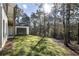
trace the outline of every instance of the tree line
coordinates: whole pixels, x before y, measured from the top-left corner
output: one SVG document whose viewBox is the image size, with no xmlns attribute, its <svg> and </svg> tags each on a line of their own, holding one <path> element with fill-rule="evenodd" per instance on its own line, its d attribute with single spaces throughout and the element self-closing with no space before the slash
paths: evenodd
<svg viewBox="0 0 79 59">
<path fill-rule="evenodd" d="M 44 13 L 43 9 L 43 5 L 45 4 L 40 4 L 37 11 L 36 12 L 36 13 L 33 12 L 30 18 L 30 34 L 35 35 L 43 36 L 52 37 L 59 39 L 64 39 L 64 44 L 67 45 L 70 43 L 72 42 L 70 41 L 77 41 L 77 44 L 79 44 L 79 4 L 75 3 L 77 4 L 73 3 L 52 3 L 54 4 L 49 4 L 51 7 L 51 13 L 48 14 Z"/>
<path fill-rule="evenodd" d="M 72 41 L 76 41 L 78 45 L 79 43 L 79 4 L 75 3 L 52 3 L 54 4 L 51 3 L 47 5 L 51 6 L 51 12 L 47 14 L 48 13 L 45 13 L 43 8 L 44 4 L 42 3 L 38 4 L 34 4 L 37 5 L 38 5 L 38 7 L 37 11 L 32 13 L 30 17 L 28 16 L 26 15 L 28 14 L 23 13 L 23 11 L 17 7 L 17 11 L 16 13 L 17 15 L 16 16 L 17 20 L 16 18 L 16 23 L 20 25 L 21 24 L 22 23 L 30 27 L 30 30 L 29 31 L 31 35 L 35 35 L 47 37 L 52 37 L 58 39 L 64 40 L 64 44 L 67 45 L 71 43 Z M 21 19 L 20 17 L 22 17 L 22 20 L 20 24 L 19 20 L 17 19 Z"/>
</svg>

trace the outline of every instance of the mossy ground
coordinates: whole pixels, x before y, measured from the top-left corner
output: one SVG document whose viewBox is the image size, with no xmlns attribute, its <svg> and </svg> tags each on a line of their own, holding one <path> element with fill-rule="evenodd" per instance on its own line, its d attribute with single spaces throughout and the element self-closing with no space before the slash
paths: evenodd
<svg viewBox="0 0 79 59">
<path fill-rule="evenodd" d="M 27 35 L 27 36 L 16 36 L 15 39 L 13 39 L 13 41 L 12 41 L 12 49 L 9 49 L 5 51 L 2 51 L 0 54 L 0 55 L 13 55 L 13 56 L 17 56 L 17 55 L 22 56 L 22 55 L 25 56 L 26 55 L 27 56 L 28 55 L 28 56 L 65 56 L 65 55 L 70 55 L 70 53 L 65 49 L 58 45 L 58 46 L 56 42 L 53 41 L 53 42 L 50 42 L 47 37 L 46 37 L 42 39 L 42 37 L 39 37 L 39 36 Z M 42 39 L 42 40 L 41 39 Z M 41 40 L 41 41 L 40 40 Z M 39 41 L 40 41 L 40 42 Z M 39 42 L 39 43 L 38 42 Z M 37 43 L 38 43 L 38 44 Z M 37 45 L 36 45 L 37 44 Z"/>
</svg>

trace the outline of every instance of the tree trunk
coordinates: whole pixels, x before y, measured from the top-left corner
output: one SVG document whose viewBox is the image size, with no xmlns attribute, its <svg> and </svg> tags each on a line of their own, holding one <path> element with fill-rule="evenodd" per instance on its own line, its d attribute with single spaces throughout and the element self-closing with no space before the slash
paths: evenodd
<svg viewBox="0 0 79 59">
<path fill-rule="evenodd" d="M 63 21 L 63 26 L 65 32 L 65 20 L 64 15 L 65 17 L 65 11 L 64 13 L 65 9 L 65 4 L 63 4 L 62 8 L 63 6 L 63 19 L 62 17 Z M 65 38 L 65 35 L 63 33 L 63 38 Z"/>
<path fill-rule="evenodd" d="M 70 4 L 67 4 L 67 7 L 66 14 L 67 12 L 66 16 L 66 20 L 65 33 L 65 40 L 64 44 L 67 45 L 68 45 L 69 42 L 70 44 L 70 20 L 69 22 L 70 16 Z"/>
<path fill-rule="evenodd" d="M 45 38 L 46 35 L 46 31 L 45 26 L 45 12 L 44 15 L 44 32 L 43 30 L 44 34 L 43 32 Z"/>
<path fill-rule="evenodd" d="M 15 23 L 16 13 L 17 7 L 15 5 L 14 9 L 13 13 L 14 11 L 14 13 L 13 17 L 14 15 L 13 20 L 13 29 L 14 27 L 13 32 L 13 38 L 15 35 Z"/>
<path fill-rule="evenodd" d="M 53 35 L 55 39 L 56 37 L 56 3 L 55 5 L 54 16 L 54 35 Z"/>
<path fill-rule="evenodd" d="M 33 34 L 36 35 L 36 21 L 34 21 L 34 30 Z"/>
<path fill-rule="evenodd" d="M 48 19 L 48 26 L 47 31 L 48 29 L 48 35 L 47 35 L 49 38 L 50 34 L 49 36 L 50 32 L 49 34 L 50 29 L 49 31 L 50 28 L 49 21 Z"/>
<path fill-rule="evenodd" d="M 66 38 L 66 34 L 64 33 L 66 33 L 65 24 L 65 16 L 64 18 L 65 14 L 65 4 L 61 4 L 64 6 L 62 6 L 63 10 L 63 24 L 64 32 L 63 36 L 64 40 L 64 44 L 66 44 L 66 40 L 65 42 Z"/>
<path fill-rule="evenodd" d="M 79 19 L 78 21 L 78 45 L 79 43 Z"/>
<path fill-rule="evenodd" d="M 39 34 L 41 37 L 41 20 L 40 15 L 39 13 L 40 25 L 40 30 Z"/>
</svg>

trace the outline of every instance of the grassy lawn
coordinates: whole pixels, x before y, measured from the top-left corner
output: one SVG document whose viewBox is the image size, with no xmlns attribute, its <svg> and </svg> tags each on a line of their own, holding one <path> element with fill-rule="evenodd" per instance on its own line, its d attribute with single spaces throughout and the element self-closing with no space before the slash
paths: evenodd
<svg viewBox="0 0 79 59">
<path fill-rule="evenodd" d="M 51 54 L 52 56 L 56 56 L 57 55 L 57 56 L 60 56 L 63 55 L 64 56 L 64 55 L 70 55 L 70 53 L 65 49 L 61 47 L 59 45 L 57 45 L 57 43 L 54 42 L 50 42 L 46 36 L 42 41 L 40 41 L 41 40 L 41 37 L 38 37 L 39 36 L 27 35 L 27 36 L 16 36 L 15 39 L 13 39 L 13 45 L 12 45 L 12 49 L 10 49 L 2 52 L 2 55 L 15 55 L 16 56 L 16 55 L 28 55 L 29 56 L 29 55 L 35 56 L 36 55 L 36 56 L 50 56 Z M 37 44 L 39 42 L 39 44 Z M 40 41 L 40 42 L 39 41 Z M 36 44 L 37 44 L 37 45 Z"/>
</svg>

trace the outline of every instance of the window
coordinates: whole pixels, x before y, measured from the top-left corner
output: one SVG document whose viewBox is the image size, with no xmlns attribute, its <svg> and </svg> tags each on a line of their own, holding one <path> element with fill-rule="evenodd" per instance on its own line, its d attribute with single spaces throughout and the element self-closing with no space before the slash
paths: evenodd
<svg viewBox="0 0 79 59">
<path fill-rule="evenodd" d="M 8 29 L 8 24 L 6 22 L 6 35 L 8 35 L 8 31 L 7 33 Z"/>
<path fill-rule="evenodd" d="M 3 37 L 5 37 L 5 21 L 3 19 Z"/>
<path fill-rule="evenodd" d="M 17 28 L 17 35 L 26 35 L 26 28 Z"/>
</svg>

